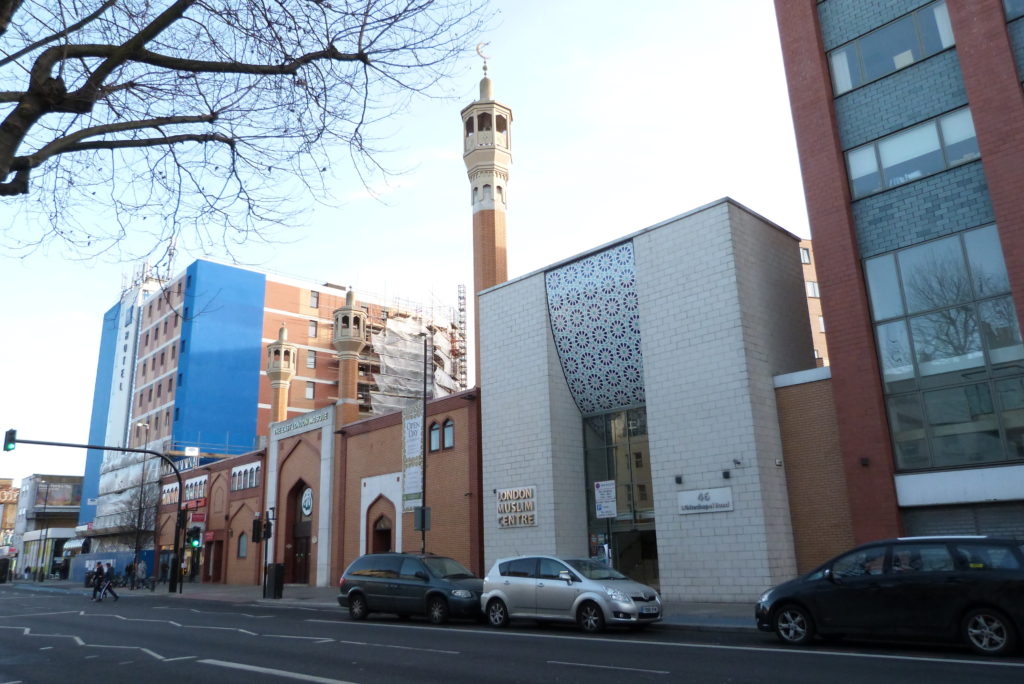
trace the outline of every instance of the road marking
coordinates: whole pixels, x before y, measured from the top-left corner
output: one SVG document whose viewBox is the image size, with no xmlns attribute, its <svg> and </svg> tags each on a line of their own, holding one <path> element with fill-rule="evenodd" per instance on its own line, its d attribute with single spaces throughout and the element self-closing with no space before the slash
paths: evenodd
<svg viewBox="0 0 1024 684">
<path fill-rule="evenodd" d="M 583 663 L 563 661 L 546 661 L 549 664 L 600 669 L 609 670 L 617 670 L 640 673 L 653 674 L 670 674 L 670 671 L 656 670 L 611 666 L 599 665 L 587 663 Z"/>
<path fill-rule="evenodd" d="M 218 630 L 225 631 L 233 631 L 253 636 L 258 636 L 260 634 L 241 628 L 213 626 L 201 625 L 182 625 L 183 628 Z"/>
<path fill-rule="evenodd" d="M 280 677 L 293 679 L 321 684 L 355 684 L 344 680 L 332 679 L 282 670 L 262 667 L 239 663 L 209 659 L 197 660 L 198 663 L 265 674 L 268 674 Z"/>
<path fill-rule="evenodd" d="M 81 611 L 74 610 L 69 611 L 63 611 L 39 613 L 16 614 L 8 615 L 0 615 L 0 618 L 5 619 L 23 617 L 36 617 L 78 613 Z"/>
<path fill-rule="evenodd" d="M 358 646 L 371 647 L 388 648 L 402 650 L 419 651 L 433 653 L 439 653 L 449 655 L 459 655 L 462 653 L 458 651 L 412 647 L 397 645 L 381 644 L 365 642 L 342 640 L 338 640 L 338 643 L 342 644 Z"/>
<path fill-rule="evenodd" d="M 310 640 L 316 643 L 326 643 L 333 642 L 332 638 L 310 636 L 286 635 L 262 634 L 261 636 L 272 638 L 287 639 L 291 639 Z"/>
<path fill-rule="evenodd" d="M 589 636 L 578 636 L 507 631 L 490 628 L 479 629 L 471 628 L 460 632 L 503 637 L 580 641 L 594 643 L 603 642 L 619 644 L 626 643 L 645 646 L 664 646 L 678 648 L 770 653 L 781 655 L 811 656 L 816 655 L 900 661 L 961 664 L 1008 668 L 1024 669 L 1024 662 L 1009 662 L 980 657 L 978 659 L 891 655 L 828 650 L 801 650 L 797 649 L 686 643 L 629 639 Z M 371 627 L 413 630 L 423 629 L 423 626 L 376 623 L 363 621 L 359 623 L 359 630 Z M 320 622 L 339 625 L 352 624 L 352 622 L 309 619 L 306 622 Z"/>
</svg>

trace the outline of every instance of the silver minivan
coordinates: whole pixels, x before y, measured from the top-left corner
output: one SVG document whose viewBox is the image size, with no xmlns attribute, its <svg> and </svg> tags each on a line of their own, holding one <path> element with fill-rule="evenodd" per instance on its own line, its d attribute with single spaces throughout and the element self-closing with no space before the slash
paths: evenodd
<svg viewBox="0 0 1024 684">
<path fill-rule="evenodd" d="M 586 633 L 602 631 L 606 624 L 626 625 L 639 628 L 662 619 L 662 603 L 657 591 L 650 587 L 636 582 L 605 564 L 587 559 L 564 559 L 552 556 L 532 556 L 498 559 L 484 578 L 480 604 L 490 625 L 504 628 L 512 618 L 526 618 L 542 621 L 558 621 L 577 622 Z"/>
</svg>

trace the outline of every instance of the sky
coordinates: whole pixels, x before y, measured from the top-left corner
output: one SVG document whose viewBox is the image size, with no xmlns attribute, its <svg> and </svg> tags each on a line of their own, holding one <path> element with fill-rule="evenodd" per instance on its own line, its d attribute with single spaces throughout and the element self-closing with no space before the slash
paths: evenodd
<svg viewBox="0 0 1024 684">
<path fill-rule="evenodd" d="M 810 237 L 773 5 L 769 0 L 646 0 L 630 3 L 588 0 L 491 0 L 494 29 L 481 36 L 496 99 L 512 109 L 512 164 L 508 186 L 508 273 L 514 278 L 727 196 L 799 236 Z M 382 161 L 406 172 L 367 191 L 353 173 L 339 173 L 335 193 L 344 200 L 340 208 L 313 208 L 306 223 L 273 246 L 253 246 L 238 253 L 247 265 L 304 279 L 343 284 L 382 297 L 455 304 L 459 283 L 472 293 L 471 207 L 469 186 L 463 161 L 460 109 L 478 97 L 482 62 L 474 55 L 466 57 L 442 98 L 414 100 L 407 111 L 376 130 L 391 150 Z M 103 312 L 115 303 L 134 264 L 103 261 L 79 262 L 54 247 L 21 259 L 0 248 L 0 360 L 0 429 L 16 428 L 21 439 L 87 443 Z M 76 449 L 23 445 L 0 456 L 0 478 L 19 480 L 32 474 L 83 474 L 85 453 Z M 14 221 L 0 201 L 0 234 Z M 178 254 L 176 274 L 201 254 Z M 300 197 L 301 208 L 316 204 Z"/>
</svg>

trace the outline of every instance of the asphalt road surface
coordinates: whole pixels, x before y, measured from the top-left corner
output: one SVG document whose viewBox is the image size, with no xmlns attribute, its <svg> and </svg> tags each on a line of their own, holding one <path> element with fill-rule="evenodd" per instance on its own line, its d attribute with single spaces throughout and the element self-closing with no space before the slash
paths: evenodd
<svg viewBox="0 0 1024 684">
<path fill-rule="evenodd" d="M 856 642 L 829 643 L 803 649 L 783 647 L 768 633 L 673 630 L 654 626 L 643 632 L 611 631 L 599 636 L 584 635 L 571 626 L 540 626 L 523 620 L 502 631 L 467 621 L 437 628 L 422 621 L 373 616 L 365 622 L 352 622 L 341 608 L 279 606 L 262 603 L 236 604 L 146 592 L 123 592 L 120 601 L 91 602 L 86 592 L 39 592 L 0 584 L 0 684 L 27 683 L 83 684 L 234 683 L 294 682 L 345 683 L 422 682 L 456 684 L 467 682 L 705 683 L 724 682 L 862 683 L 919 682 L 931 684 L 983 681 L 987 684 L 1024 682 L 1024 658 L 990 659 L 954 647 Z"/>
</svg>

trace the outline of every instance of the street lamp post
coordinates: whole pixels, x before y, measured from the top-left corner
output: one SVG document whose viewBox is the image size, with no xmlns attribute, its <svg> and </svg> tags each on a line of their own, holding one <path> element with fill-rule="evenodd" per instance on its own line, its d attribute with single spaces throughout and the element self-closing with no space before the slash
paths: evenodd
<svg viewBox="0 0 1024 684">
<path fill-rule="evenodd" d="M 45 484 L 45 489 L 44 502 L 42 514 L 45 526 L 43 530 L 40 555 L 41 561 L 40 566 L 37 570 L 37 581 L 43 582 L 49 570 L 50 561 L 46 553 L 46 548 L 48 533 L 48 522 L 46 518 L 50 485 L 50 481 L 41 481 L 37 484 Z"/>
<path fill-rule="evenodd" d="M 131 577 L 129 579 L 131 588 L 134 589 L 136 585 L 136 578 L 138 574 L 138 565 L 140 557 L 140 550 L 142 533 L 141 528 L 143 520 L 143 506 L 146 464 L 147 462 L 148 454 L 142 453 L 142 467 L 140 475 L 139 492 L 136 521 L 135 529 L 136 527 L 134 550 L 134 554 Z M 145 437 L 144 448 L 148 448 L 149 444 L 149 432 L 150 426 L 148 422 L 138 422 L 135 427 L 145 429 Z"/>
<path fill-rule="evenodd" d="M 428 344 L 429 332 L 423 332 L 423 379 L 422 402 L 422 423 L 421 427 L 422 435 L 422 469 L 421 486 L 422 490 L 421 499 L 421 553 L 426 553 L 426 539 L 428 515 L 426 504 L 427 476 L 427 462 L 429 435 L 427 431 L 427 410 L 428 398 L 427 394 L 428 356 Z"/>
</svg>

